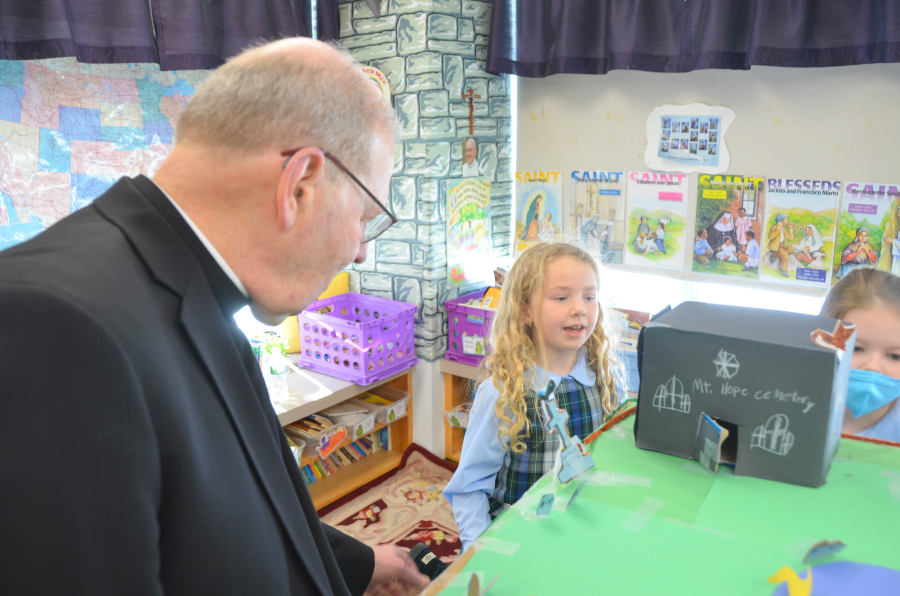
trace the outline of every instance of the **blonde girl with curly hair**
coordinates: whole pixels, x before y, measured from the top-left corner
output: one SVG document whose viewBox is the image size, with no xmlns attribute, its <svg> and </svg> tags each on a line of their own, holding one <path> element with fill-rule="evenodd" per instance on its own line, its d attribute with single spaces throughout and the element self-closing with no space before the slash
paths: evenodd
<svg viewBox="0 0 900 596">
<path fill-rule="evenodd" d="M 569 435 L 585 438 L 601 425 L 618 403 L 616 386 L 622 387 L 622 366 L 614 354 L 616 339 L 599 299 L 599 268 L 592 256 L 580 248 L 564 243 L 538 243 L 521 254 L 507 276 L 493 322 L 490 341 L 492 352 L 484 362 L 490 378 L 478 387 L 470 415 L 459 466 L 444 493 L 453 508 L 464 550 L 468 548 L 497 515 L 516 502 L 535 481 L 552 470 L 559 443 L 558 435 L 546 433 L 539 403 L 542 390 L 553 380 L 558 407 L 567 409 Z"/>
</svg>

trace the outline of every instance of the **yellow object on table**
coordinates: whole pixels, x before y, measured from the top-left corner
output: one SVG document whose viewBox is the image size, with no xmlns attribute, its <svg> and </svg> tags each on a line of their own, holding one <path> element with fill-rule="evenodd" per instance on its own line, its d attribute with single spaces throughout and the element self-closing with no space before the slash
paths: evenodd
<svg viewBox="0 0 900 596">
<path fill-rule="evenodd" d="M 301 351 L 300 342 L 299 325 L 297 316 L 290 316 L 283 321 L 277 328 L 279 332 L 290 337 L 290 344 L 287 353 L 295 353 Z M 350 292 L 349 283 L 350 278 L 348 272 L 341 272 L 331 281 L 328 287 L 316 300 L 321 300 L 345 293 Z"/>
</svg>

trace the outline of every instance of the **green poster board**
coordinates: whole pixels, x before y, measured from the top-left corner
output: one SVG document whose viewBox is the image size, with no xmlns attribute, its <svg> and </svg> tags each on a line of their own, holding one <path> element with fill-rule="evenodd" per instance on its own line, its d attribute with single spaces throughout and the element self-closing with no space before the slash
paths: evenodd
<svg viewBox="0 0 900 596">
<path fill-rule="evenodd" d="M 727 467 L 714 476 L 698 462 L 635 448 L 632 419 L 627 419 L 590 445 L 597 467 L 558 491 L 552 515 L 538 519 L 533 513 L 541 496 L 553 488 L 549 477 L 538 482 L 515 507 L 501 515 L 479 540 L 482 544 L 441 595 L 463 595 L 473 572 L 480 574 L 483 587 L 497 575 L 490 596 L 533 596 L 594 593 L 614 594 L 767 595 L 776 591 L 767 578 L 785 565 L 804 575 L 803 557 L 811 545 L 823 539 L 844 541 L 844 550 L 813 565 L 842 561 L 863 562 L 900 570 L 900 449 L 843 440 L 823 487 L 811 488 L 736 475 Z M 562 510 L 581 479 L 589 480 L 570 510 Z"/>
</svg>

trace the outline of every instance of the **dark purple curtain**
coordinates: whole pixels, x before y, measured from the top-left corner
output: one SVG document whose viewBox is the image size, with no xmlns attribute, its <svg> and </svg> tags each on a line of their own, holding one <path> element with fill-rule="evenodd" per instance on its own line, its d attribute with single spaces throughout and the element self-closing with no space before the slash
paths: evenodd
<svg viewBox="0 0 900 596">
<path fill-rule="evenodd" d="M 25 60 L 72 56 L 85 63 L 115 63 L 134 62 L 159 63 L 161 70 L 198 69 L 213 69 L 254 42 L 294 36 L 311 36 L 312 0 L 145 0 L 0 0 L 0 59 Z M 337 0 L 317 0 L 318 35 L 320 39 L 337 39 L 339 29 Z"/>
<path fill-rule="evenodd" d="M 324 41 L 333 40 L 338 40 L 340 37 L 340 26 L 339 7 L 338 0 L 317 0 L 317 38 Z"/>
<path fill-rule="evenodd" d="M 793 67 L 820 67 L 892 62 L 900 62 L 900 0 L 548 0 L 521 2 L 510 0 L 494 0 L 486 70 L 538 78 L 559 73 L 604 74 L 610 70 L 627 69 L 657 72 L 686 72 L 702 69 L 748 69 L 754 65 Z"/>
<path fill-rule="evenodd" d="M 81 62 L 94 63 L 157 62 L 158 58 L 148 1 L 144 0 L 111 0 L 106 2 L 69 0 L 0 0 L 0 60 L 30 60 L 74 56 Z"/>
<path fill-rule="evenodd" d="M 204 0 L 150 0 L 156 27 L 160 69 L 165 70 L 198 69 L 213 69 L 254 42 L 294 36 L 309 36 L 309 13 L 303 14 L 303 0 L 230 0 L 211 2 Z"/>
</svg>

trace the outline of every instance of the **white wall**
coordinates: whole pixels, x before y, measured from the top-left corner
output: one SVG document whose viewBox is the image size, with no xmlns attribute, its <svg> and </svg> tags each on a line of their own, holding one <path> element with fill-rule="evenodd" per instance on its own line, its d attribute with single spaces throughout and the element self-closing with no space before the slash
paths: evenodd
<svg viewBox="0 0 900 596">
<path fill-rule="evenodd" d="M 542 79 L 518 78 L 517 170 L 561 170 L 565 178 L 564 195 L 567 199 L 569 170 L 648 170 L 642 158 L 646 149 L 646 118 L 657 105 L 700 103 L 728 106 L 737 114 L 725 138 L 732 158 L 728 173 L 783 178 L 856 180 L 878 182 L 900 182 L 900 162 L 894 149 L 900 145 L 900 64 L 811 69 L 756 67 L 749 71 L 708 70 L 682 74 L 664 74 L 617 70 L 605 75 L 556 75 Z M 633 307 L 653 310 L 667 303 L 674 292 L 680 299 L 711 299 L 718 294 L 710 284 L 658 282 L 669 288 L 666 296 Z M 816 290 L 787 290 L 782 286 L 728 280 L 730 284 L 750 287 L 774 289 L 790 301 L 789 310 L 816 311 L 824 292 Z M 653 271 L 657 274 L 677 280 L 717 281 L 701 274 Z M 654 279 L 611 272 L 625 283 L 650 283 Z M 697 175 L 691 175 L 689 221 L 693 222 Z"/>
<path fill-rule="evenodd" d="M 439 369 L 440 361 L 429 362 L 420 358 L 418 363 L 413 373 L 413 441 L 440 457 L 444 457 L 444 399 L 443 376 Z"/>
</svg>

